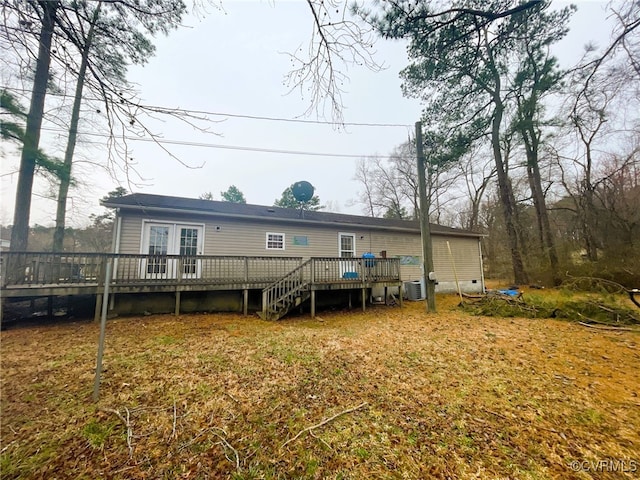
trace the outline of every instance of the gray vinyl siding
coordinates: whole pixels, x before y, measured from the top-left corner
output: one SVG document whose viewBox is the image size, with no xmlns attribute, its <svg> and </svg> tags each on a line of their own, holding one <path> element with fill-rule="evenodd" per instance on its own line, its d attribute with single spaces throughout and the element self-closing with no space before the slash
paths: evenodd
<svg viewBox="0 0 640 480">
<path fill-rule="evenodd" d="M 122 214 L 120 238 L 119 253 L 136 254 L 141 253 L 141 244 L 140 246 L 142 230 L 142 216 L 135 214 Z"/>
<path fill-rule="evenodd" d="M 370 252 L 379 258 L 384 250 L 388 258 L 399 256 L 414 261 L 401 265 L 401 276 L 403 280 L 417 280 L 421 277 L 422 246 L 419 233 L 375 230 L 328 225 L 297 225 L 285 222 L 252 220 L 157 214 L 148 214 L 121 212 L 120 253 L 141 253 L 143 220 L 175 224 L 204 224 L 203 255 L 249 256 L 332 257 L 339 256 L 338 237 L 339 233 L 355 234 L 356 258 L 366 252 Z M 459 281 L 482 281 L 481 263 L 477 238 L 433 235 L 434 268 L 440 282 L 454 282 L 453 266 L 446 242 L 450 244 Z M 266 232 L 285 234 L 285 250 L 278 250 L 266 248 Z M 294 245 L 294 236 L 307 237 L 308 245 Z"/>
<path fill-rule="evenodd" d="M 478 239 L 474 238 L 446 237 L 437 236 L 433 238 L 432 247 L 434 259 L 434 268 L 439 282 L 454 282 L 456 273 L 459 280 L 468 281 L 473 280 L 482 281 L 482 275 L 481 263 L 479 253 L 479 246 Z M 448 241 L 451 251 L 451 255 L 447 246 Z"/>
</svg>

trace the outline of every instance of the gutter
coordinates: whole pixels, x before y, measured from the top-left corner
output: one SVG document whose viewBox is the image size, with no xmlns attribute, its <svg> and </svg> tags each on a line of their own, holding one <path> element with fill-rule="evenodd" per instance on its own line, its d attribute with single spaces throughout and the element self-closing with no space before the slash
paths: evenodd
<svg viewBox="0 0 640 480">
<path fill-rule="evenodd" d="M 412 228 L 394 227 L 338 222 L 331 222 L 302 219 L 293 219 L 277 217 L 270 217 L 251 215 L 243 215 L 214 212 L 201 211 L 162 207 L 144 206 L 140 205 L 136 206 L 131 205 L 111 204 L 107 202 L 101 202 L 102 206 L 113 208 L 154 212 L 174 213 L 183 215 L 190 214 L 212 217 L 219 217 L 235 219 L 247 219 L 265 222 L 266 221 L 277 221 L 279 222 L 301 224 L 299 223 L 327 226 L 327 225 L 346 226 L 353 228 L 361 228 L 375 230 L 406 232 L 420 234 L 420 228 Z M 485 237 L 488 235 L 478 233 L 474 234 L 453 232 L 432 232 L 432 235 L 449 236 L 454 236 L 470 238 L 478 238 Z"/>
</svg>

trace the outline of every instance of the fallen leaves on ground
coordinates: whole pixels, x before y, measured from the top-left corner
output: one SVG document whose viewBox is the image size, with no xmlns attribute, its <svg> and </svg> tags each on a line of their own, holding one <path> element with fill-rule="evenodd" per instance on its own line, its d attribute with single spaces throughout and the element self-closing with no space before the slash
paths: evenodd
<svg viewBox="0 0 640 480">
<path fill-rule="evenodd" d="M 637 332 L 597 331 L 563 320 L 474 317 L 456 308 L 458 297 L 438 296 L 439 313 L 424 314 L 424 302 L 406 303 L 404 308 L 378 306 L 363 312 L 321 312 L 321 320 L 304 316 L 269 322 L 233 314 L 167 315 L 116 319 L 108 321 L 100 401 L 91 402 L 99 326 L 89 321 L 2 331 L 2 453 L 0 466 L 3 478 L 83 478 L 146 479 L 169 478 L 229 479 L 324 478 L 360 479 L 367 478 L 635 478 L 640 467 L 640 336 Z M 573 461 L 581 461 L 580 472 L 571 469 Z"/>
</svg>

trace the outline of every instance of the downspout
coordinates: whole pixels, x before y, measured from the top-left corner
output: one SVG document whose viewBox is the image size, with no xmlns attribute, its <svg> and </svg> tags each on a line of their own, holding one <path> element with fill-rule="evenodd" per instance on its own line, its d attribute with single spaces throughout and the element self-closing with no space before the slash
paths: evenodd
<svg viewBox="0 0 640 480">
<path fill-rule="evenodd" d="M 114 223 L 114 227 L 112 234 L 112 242 L 111 249 L 112 253 L 119 253 L 120 249 L 120 236 L 121 222 L 121 218 L 119 214 L 120 210 L 118 207 L 115 211 L 116 214 Z"/>
</svg>

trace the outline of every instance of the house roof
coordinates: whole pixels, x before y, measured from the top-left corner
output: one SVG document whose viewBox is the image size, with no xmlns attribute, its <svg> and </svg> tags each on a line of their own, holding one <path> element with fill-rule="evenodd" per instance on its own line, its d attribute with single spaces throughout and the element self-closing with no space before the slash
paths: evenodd
<svg viewBox="0 0 640 480">
<path fill-rule="evenodd" d="M 259 220 L 271 220 L 303 224 L 341 225 L 374 229 L 420 232 L 420 226 L 418 220 L 405 220 L 370 217 L 318 211 L 301 211 L 289 208 L 197 199 L 138 193 L 109 199 L 101 202 L 105 207 L 116 208 L 123 210 L 137 210 L 147 212 L 158 212 L 188 214 L 221 217 L 245 218 Z M 480 237 L 485 235 L 479 233 L 439 225 L 431 224 L 431 234 L 462 236 Z"/>
</svg>

